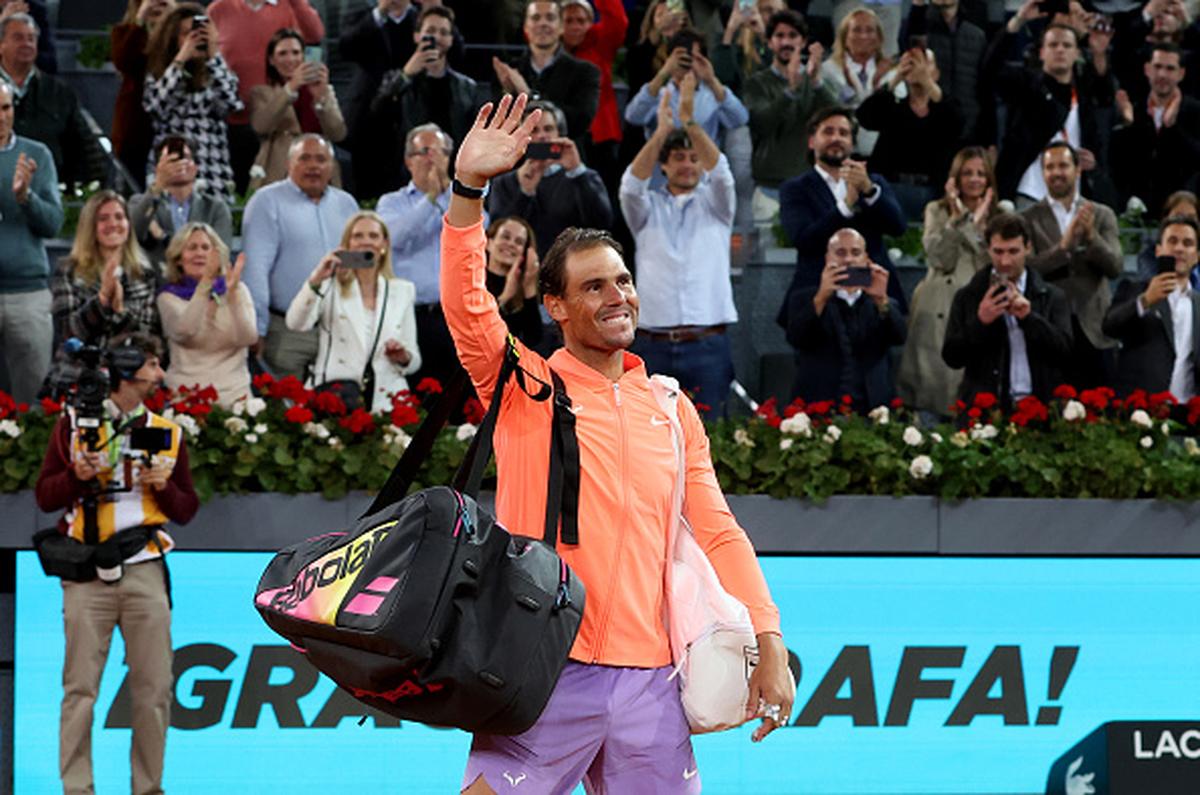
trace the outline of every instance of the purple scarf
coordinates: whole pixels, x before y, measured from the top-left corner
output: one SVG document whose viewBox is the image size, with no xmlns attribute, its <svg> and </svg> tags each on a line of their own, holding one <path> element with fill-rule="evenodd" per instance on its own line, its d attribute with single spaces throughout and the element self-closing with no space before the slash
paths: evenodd
<svg viewBox="0 0 1200 795">
<path fill-rule="evenodd" d="M 191 277 L 185 276 L 178 282 L 165 284 L 161 291 L 175 295 L 185 300 L 191 300 L 198 285 L 198 281 Z M 226 282 L 222 275 L 214 281 L 211 288 L 211 296 L 215 298 L 224 295 L 226 291 Z"/>
</svg>

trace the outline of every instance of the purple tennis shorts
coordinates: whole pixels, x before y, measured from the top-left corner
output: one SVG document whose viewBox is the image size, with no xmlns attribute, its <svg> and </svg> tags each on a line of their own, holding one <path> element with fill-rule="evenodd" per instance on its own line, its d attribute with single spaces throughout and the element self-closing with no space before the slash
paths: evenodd
<svg viewBox="0 0 1200 795">
<path fill-rule="evenodd" d="M 513 736 L 475 734 L 462 785 L 465 790 L 481 776 L 498 795 L 567 795 L 582 781 L 587 792 L 596 795 L 681 795 L 701 792 L 701 784 L 676 680 L 668 680 L 672 668 L 643 669 L 592 665 L 568 661 L 540 718 L 527 732 Z"/>
</svg>

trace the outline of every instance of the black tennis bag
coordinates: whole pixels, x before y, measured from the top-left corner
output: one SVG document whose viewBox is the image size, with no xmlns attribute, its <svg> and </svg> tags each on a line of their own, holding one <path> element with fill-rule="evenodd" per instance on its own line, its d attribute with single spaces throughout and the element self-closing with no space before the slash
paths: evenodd
<svg viewBox="0 0 1200 795">
<path fill-rule="evenodd" d="M 489 409 L 455 478 L 455 487 L 431 487 L 402 498 L 462 388 L 465 375 L 447 387 L 369 510 L 351 530 L 314 537 L 278 552 L 256 587 L 255 605 L 268 625 L 304 653 L 312 664 L 365 704 L 403 719 L 485 733 L 516 734 L 528 729 L 542 712 L 562 670 L 582 619 L 585 595 L 583 584 L 553 550 L 561 512 L 564 538 L 577 537 L 578 455 L 569 398 L 554 375 L 555 425 L 552 437 L 550 488 L 548 506 L 544 539 L 510 535 L 475 499 L 488 458 L 505 382 L 514 371 L 523 389 L 526 381 L 511 344 Z M 552 394 L 547 384 L 532 399 L 545 400 Z"/>
</svg>

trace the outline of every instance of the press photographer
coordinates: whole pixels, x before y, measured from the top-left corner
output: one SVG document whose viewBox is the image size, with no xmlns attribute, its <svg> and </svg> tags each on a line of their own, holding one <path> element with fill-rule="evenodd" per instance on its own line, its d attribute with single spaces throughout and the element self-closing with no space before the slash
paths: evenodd
<svg viewBox="0 0 1200 795">
<path fill-rule="evenodd" d="M 132 699 L 132 792 L 161 793 L 163 757 L 173 686 L 169 583 L 164 555 L 175 545 L 164 528 L 165 522 L 188 523 L 199 505 L 192 482 L 182 428 L 145 408 L 144 402 L 164 379 L 159 341 L 136 333 L 119 347 L 105 351 L 79 346 L 71 353 L 80 365 L 80 376 L 69 403 L 53 432 L 36 488 L 37 503 L 44 512 L 66 509 L 54 533 L 39 533 L 34 541 L 47 572 L 62 575 L 64 628 L 66 636 L 60 733 L 60 772 L 65 793 L 93 792 L 91 736 L 93 710 L 114 627 L 119 625 L 125 645 Z"/>
</svg>

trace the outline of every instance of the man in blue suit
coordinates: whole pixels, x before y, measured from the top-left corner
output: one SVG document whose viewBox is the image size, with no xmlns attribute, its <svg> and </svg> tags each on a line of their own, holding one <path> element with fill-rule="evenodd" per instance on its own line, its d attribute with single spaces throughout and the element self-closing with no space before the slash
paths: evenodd
<svg viewBox="0 0 1200 795">
<path fill-rule="evenodd" d="M 832 106 L 816 112 L 810 120 L 808 146 L 814 159 L 815 169 L 784 182 L 780 189 L 781 221 L 787 235 L 797 249 L 797 268 L 776 322 L 788 329 L 788 307 L 793 293 L 804 288 L 815 288 L 820 284 L 828 241 L 840 228 L 852 228 L 865 238 L 869 260 L 888 269 L 887 292 L 907 314 L 907 304 L 895 267 L 888 257 L 882 235 L 900 236 L 906 229 L 906 220 L 891 187 L 881 176 L 867 172 L 865 162 L 851 158 L 857 127 L 851 108 Z"/>
</svg>

